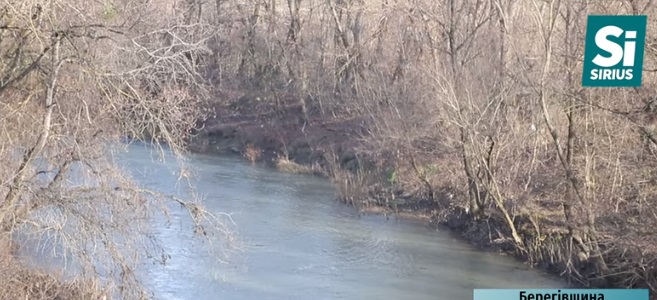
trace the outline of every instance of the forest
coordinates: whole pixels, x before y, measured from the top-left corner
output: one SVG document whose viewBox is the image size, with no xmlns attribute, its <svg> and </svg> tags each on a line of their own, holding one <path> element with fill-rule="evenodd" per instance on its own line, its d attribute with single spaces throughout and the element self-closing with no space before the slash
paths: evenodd
<svg viewBox="0 0 657 300">
<path fill-rule="evenodd" d="M 338 186 L 340 199 L 365 211 L 369 206 L 428 215 L 433 222 L 449 226 L 480 246 L 505 251 L 585 286 L 655 288 L 657 200 L 657 151 L 655 76 L 657 71 L 656 24 L 649 12 L 656 8 L 653 0 L 481 0 L 465 1 L 323 0 L 159 1 L 4 0 L 0 6 L 0 172 L 0 248 L 0 263 L 15 271 L 0 274 L 0 294 L 22 298 L 39 292 L 46 300 L 53 293 L 95 293 L 113 288 L 127 298 L 140 298 L 143 293 L 131 272 L 134 262 L 118 248 L 140 253 L 153 250 L 150 238 L 125 219 L 147 222 L 147 217 L 170 203 L 185 206 L 207 236 L 206 227 L 223 239 L 230 239 L 219 216 L 208 215 L 196 201 L 168 197 L 141 188 L 105 156 L 105 145 L 129 137 L 168 146 L 174 153 L 236 151 L 253 161 L 271 161 L 281 169 L 326 175 Z M 592 15 L 648 15 L 642 87 L 637 88 L 589 88 L 581 86 L 587 16 Z M 62 283 L 54 277 L 27 271 L 11 259 L 12 237 L 17 231 L 59 235 L 82 260 L 90 258 L 81 246 L 91 242 L 103 244 L 108 268 L 115 271 L 113 284 L 98 282 L 93 264 L 81 271 L 80 282 Z M 85 186 L 67 184 L 75 175 L 88 179 Z M 61 230 L 64 222 L 81 232 L 74 237 Z M 115 234 L 135 238 L 128 247 Z M 39 280 L 54 286 L 50 289 L 37 288 Z"/>
</svg>

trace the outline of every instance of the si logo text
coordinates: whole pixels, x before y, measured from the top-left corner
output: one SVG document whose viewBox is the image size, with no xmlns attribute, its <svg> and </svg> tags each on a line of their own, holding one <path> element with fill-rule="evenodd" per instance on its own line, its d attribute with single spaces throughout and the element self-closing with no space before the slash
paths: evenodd
<svg viewBox="0 0 657 300">
<path fill-rule="evenodd" d="M 643 16 L 589 16 L 587 27 L 582 85 L 596 87 L 627 87 L 640 86 L 641 82 L 643 62 L 643 54 L 647 17 Z"/>
</svg>

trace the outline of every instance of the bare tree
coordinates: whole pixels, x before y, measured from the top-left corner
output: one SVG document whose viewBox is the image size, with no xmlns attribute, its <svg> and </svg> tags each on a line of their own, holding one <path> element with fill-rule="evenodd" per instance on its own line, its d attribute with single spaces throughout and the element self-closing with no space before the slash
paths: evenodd
<svg viewBox="0 0 657 300">
<path fill-rule="evenodd" d="M 141 254 L 159 251 L 145 225 L 158 208 L 165 212 L 170 202 L 185 207 L 197 224 L 196 231 L 202 234 L 222 233 L 216 236 L 228 237 L 224 220 L 206 212 L 191 197 L 189 201 L 147 190 L 137 184 L 111 157 L 113 146 L 124 136 L 165 145 L 177 155 L 182 154 L 190 132 L 202 116 L 199 104 L 207 97 L 208 89 L 198 68 L 197 58 L 207 54 L 206 41 L 214 32 L 210 25 L 199 22 L 200 3 L 193 2 L 188 8 L 152 3 L 122 2 L 111 4 L 94 4 L 72 1 L 56 1 L 40 4 L 35 1 L 7 1 L 1 6 L 7 13 L 0 15 L 0 55 L 13 59 L 0 61 L 0 133 L 4 142 L 0 149 L 0 156 L 5 164 L 0 175 L 0 236 L 4 239 L 17 232 L 53 236 L 66 246 L 64 251 L 73 255 L 81 265 L 80 277 L 94 280 L 102 272 L 117 285 L 106 285 L 111 294 L 119 293 L 126 298 L 142 298 L 144 291 L 133 272 Z M 179 14 L 180 10 L 195 14 Z"/>
</svg>

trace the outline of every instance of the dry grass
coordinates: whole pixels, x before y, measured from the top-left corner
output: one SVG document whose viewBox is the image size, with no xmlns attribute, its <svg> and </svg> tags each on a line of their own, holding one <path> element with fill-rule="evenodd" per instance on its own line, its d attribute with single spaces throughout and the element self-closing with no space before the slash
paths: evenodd
<svg viewBox="0 0 657 300">
<path fill-rule="evenodd" d="M 5 239 L 1 239 L 0 244 L 0 283 L 0 299 L 7 300 L 24 299 L 47 300 L 84 300 L 95 299 L 102 300 L 109 299 L 104 289 L 93 282 L 93 280 L 75 280 L 65 281 L 59 276 L 47 273 L 25 266 L 14 257 L 16 245 L 13 245 Z"/>
<path fill-rule="evenodd" d="M 245 148 L 243 156 L 249 161 L 253 163 L 257 162 L 261 157 L 262 155 L 262 151 L 258 148 L 252 144 L 248 144 Z"/>
<path fill-rule="evenodd" d="M 291 160 L 285 156 L 278 156 L 275 161 L 275 165 L 278 170 L 283 172 L 296 174 L 317 175 L 325 175 L 325 174 L 318 164 L 309 165 L 305 165 L 299 164 Z"/>
</svg>

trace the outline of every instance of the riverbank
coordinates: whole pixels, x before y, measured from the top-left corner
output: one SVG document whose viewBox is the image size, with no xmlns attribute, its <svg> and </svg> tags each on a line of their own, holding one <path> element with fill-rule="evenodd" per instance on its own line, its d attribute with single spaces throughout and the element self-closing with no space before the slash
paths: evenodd
<svg viewBox="0 0 657 300">
<path fill-rule="evenodd" d="M 303 120 L 299 119 L 299 108 L 290 102 L 285 109 L 267 113 L 262 109 L 254 109 L 258 96 L 237 98 L 225 107 L 215 107 L 216 116 L 206 121 L 203 128 L 190 143 L 190 151 L 208 154 L 237 154 L 252 162 L 267 165 L 286 172 L 301 173 L 327 177 L 337 186 L 339 200 L 353 206 L 364 214 L 378 214 L 419 220 L 438 228 L 447 228 L 458 233 L 467 241 L 486 251 L 494 251 L 514 256 L 531 265 L 567 279 L 579 286 L 600 287 L 624 287 L 645 288 L 651 286 L 649 281 L 639 278 L 651 278 L 651 271 L 643 266 L 645 272 L 640 276 L 601 274 L 591 261 L 574 251 L 569 231 L 553 218 L 554 223 L 549 223 L 551 210 L 542 208 L 535 212 L 544 218 L 539 229 L 533 215 L 520 213 L 514 214 L 513 221 L 523 246 L 519 246 L 503 215 L 492 210 L 484 216 L 470 213 L 462 192 L 455 186 L 432 186 L 430 195 L 422 188 L 423 182 L 414 180 L 404 182 L 394 177 L 409 176 L 400 172 L 391 174 L 389 162 L 379 160 L 363 150 L 362 137 L 367 135 L 367 129 L 359 119 L 314 117 Z M 607 245 L 604 250 L 605 260 L 616 270 L 635 272 L 639 270 L 630 257 L 646 256 L 633 253 L 621 254 L 616 251 L 624 245 Z"/>
<path fill-rule="evenodd" d="M 70 300 L 107 299 L 103 290 L 93 282 L 82 280 L 65 280 L 60 276 L 48 272 L 44 272 L 34 267 L 30 267 L 21 262 L 17 259 L 16 252 L 19 246 L 5 240 L 0 239 L 0 279 L 0 299 L 39 299 Z"/>
<path fill-rule="evenodd" d="M 291 106 L 284 113 L 274 116 L 265 114 L 231 115 L 228 110 L 217 110 L 217 117 L 208 120 L 190 145 L 190 151 L 198 153 L 220 155 L 240 155 L 246 160 L 286 172 L 297 173 L 324 177 L 334 182 L 338 189 L 338 200 L 355 208 L 362 214 L 379 214 L 388 217 L 411 219 L 426 223 L 435 228 L 447 228 L 461 234 L 464 239 L 483 250 L 500 252 L 514 255 L 518 254 L 508 239 L 499 236 L 508 231 L 503 223 L 494 217 L 484 220 L 476 220 L 467 215 L 465 208 L 454 205 L 449 198 L 454 196 L 446 193 L 434 201 L 426 199 L 426 195 L 410 192 L 400 188 L 394 190 L 382 188 L 384 182 L 377 182 L 378 176 L 366 176 L 358 173 L 374 172 L 372 163 L 358 151 L 359 120 L 334 120 L 328 121 L 318 118 L 302 124 L 295 121 L 295 107 Z M 542 265 L 547 269 L 556 269 L 551 265 Z M 241 99 L 242 105 L 247 100 Z"/>
</svg>

